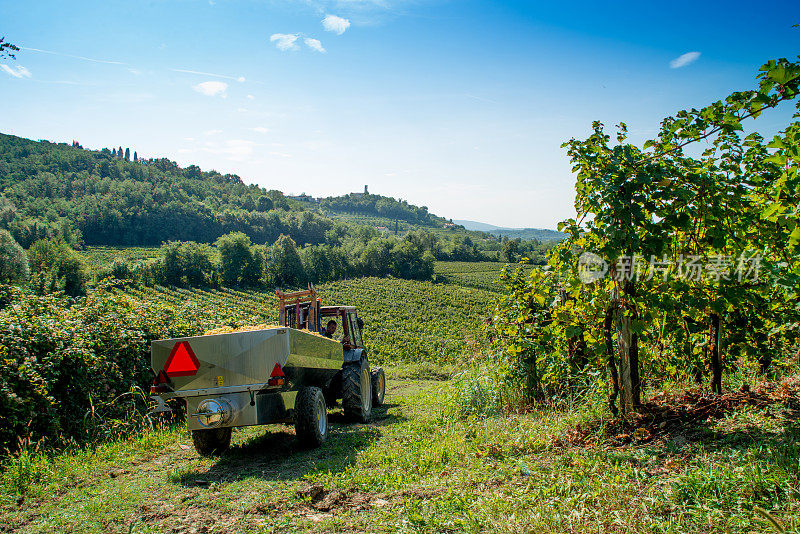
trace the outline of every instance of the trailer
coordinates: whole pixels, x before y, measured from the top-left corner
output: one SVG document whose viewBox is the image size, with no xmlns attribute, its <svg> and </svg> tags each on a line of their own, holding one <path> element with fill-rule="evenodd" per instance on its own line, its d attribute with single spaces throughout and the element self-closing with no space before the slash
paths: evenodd
<svg viewBox="0 0 800 534">
<path fill-rule="evenodd" d="M 277 292 L 279 303 L 279 325 L 259 329 L 153 341 L 151 345 L 151 363 L 155 379 L 150 391 L 152 403 L 151 413 L 169 412 L 175 398 L 185 403 L 187 427 L 191 430 L 195 448 L 203 457 L 221 453 L 229 447 L 233 428 L 277 423 L 294 424 L 298 440 L 307 447 L 319 447 L 328 437 L 328 409 L 341 399 L 343 412 L 349 421 L 369 422 L 373 407 L 383 404 L 385 392 L 385 377 L 382 368 L 370 368 L 366 350 L 363 345 L 363 322 L 354 306 L 322 306 L 313 285 L 309 289 L 290 293 Z M 330 333 L 330 322 L 336 331 L 341 324 L 341 339 Z"/>
</svg>

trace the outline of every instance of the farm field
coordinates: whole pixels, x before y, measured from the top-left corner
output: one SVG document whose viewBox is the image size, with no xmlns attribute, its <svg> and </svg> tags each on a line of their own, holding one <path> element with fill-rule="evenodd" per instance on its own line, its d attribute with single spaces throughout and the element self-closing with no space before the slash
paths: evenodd
<svg viewBox="0 0 800 534">
<path fill-rule="evenodd" d="M 497 292 L 502 290 L 502 286 L 496 282 L 500 275 L 505 263 L 492 261 L 480 262 L 436 261 L 434 273 L 447 283 L 467 287 Z M 79 252 L 89 268 L 93 271 L 113 263 L 116 258 L 121 258 L 134 262 L 160 257 L 160 249 L 156 247 L 103 247 L 95 246 Z"/>
<path fill-rule="evenodd" d="M 317 288 L 324 305 L 344 304 L 357 306 L 361 317 L 365 320 L 365 341 L 371 361 L 381 363 L 409 363 L 422 361 L 452 364 L 462 360 L 470 341 L 481 335 L 484 323 L 482 317 L 491 313 L 496 295 L 492 292 L 455 285 L 395 279 L 360 278 L 321 284 Z M 209 328 L 227 325 L 234 327 L 248 324 L 275 323 L 277 319 L 277 299 L 272 291 L 255 290 L 175 288 L 155 287 L 130 287 L 123 290 L 140 300 L 169 304 L 201 320 Z"/>
<path fill-rule="evenodd" d="M 92 271 L 101 267 L 112 264 L 116 258 L 122 258 L 131 261 L 139 261 L 160 257 L 160 251 L 158 247 L 128 247 L 94 246 L 78 252 Z"/>
<path fill-rule="evenodd" d="M 434 273 L 448 283 L 458 285 L 464 287 L 469 287 L 488 291 L 499 292 L 503 290 L 502 284 L 498 283 L 502 270 L 506 264 L 501 262 L 444 262 L 438 261 L 435 265 Z M 534 267 L 525 267 L 527 272 Z"/>
</svg>

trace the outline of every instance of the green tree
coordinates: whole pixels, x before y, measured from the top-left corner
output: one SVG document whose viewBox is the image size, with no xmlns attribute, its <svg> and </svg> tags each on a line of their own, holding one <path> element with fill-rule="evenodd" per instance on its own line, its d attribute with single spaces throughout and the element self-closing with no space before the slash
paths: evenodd
<svg viewBox="0 0 800 534">
<path fill-rule="evenodd" d="M 0 282 L 18 282 L 23 280 L 28 276 L 29 270 L 29 266 L 25 252 L 20 245 L 16 242 L 8 231 L 4 230 L 0 230 Z"/>
<path fill-rule="evenodd" d="M 277 286 L 288 286 L 299 285 L 306 281 L 306 275 L 303 269 L 303 265 L 294 240 L 290 237 L 286 235 L 281 235 L 278 239 L 271 247 L 267 259 L 266 272 L 271 283 Z"/>
<path fill-rule="evenodd" d="M 193 242 L 169 242 L 161 247 L 162 256 L 159 261 L 160 272 L 163 277 L 163 283 L 169 285 L 197 287 L 214 285 L 216 267 L 212 259 L 213 252 L 210 246 Z"/>
<path fill-rule="evenodd" d="M 273 207 L 273 202 L 271 198 L 265 195 L 261 195 L 258 199 L 257 204 L 257 210 L 261 212 L 265 212 L 270 211 Z"/>
<path fill-rule="evenodd" d="M 546 273 L 535 271 L 529 277 L 508 279 L 505 285 L 514 292 L 499 305 L 495 334 L 505 346 L 512 368 L 540 374 L 545 361 L 556 367 L 537 376 L 566 378 L 548 384 L 550 394 L 562 384 L 587 387 L 589 376 L 606 368 L 611 386 L 609 405 L 612 410 L 618 393 L 622 412 L 635 410 L 640 400 L 640 371 L 651 370 L 650 381 L 701 375 L 705 366 L 712 367 L 711 389 L 721 392 L 725 349 L 751 355 L 747 347 L 793 347 L 797 339 L 798 310 L 796 304 L 800 279 L 796 139 L 800 127 L 796 120 L 767 146 L 757 132 L 741 138 L 742 122 L 798 95 L 800 64 L 783 59 L 764 64 L 758 76 L 758 89 L 734 93 L 704 108 L 680 112 L 663 120 L 658 136 L 639 147 L 628 142 L 625 124 L 619 124 L 615 143 L 599 122 L 594 123 L 592 136 L 565 144 L 577 175 L 575 206 L 579 216 L 558 225 L 569 233 L 569 239 L 553 250 Z M 592 252 L 608 262 L 610 277 L 586 278 L 584 251 Z M 761 271 L 744 280 L 731 274 L 738 258 L 755 256 L 763 260 Z M 685 147 L 704 141 L 705 149 L 692 157 L 684 153 Z M 641 272 L 641 259 L 651 262 Z M 687 272 L 687 260 L 697 267 Z"/>
<path fill-rule="evenodd" d="M 247 235 L 241 232 L 235 232 L 217 238 L 216 244 L 220 257 L 220 268 L 223 285 L 234 286 L 253 284 L 254 272 L 259 273 L 260 267 L 255 260 L 250 239 Z M 255 280 L 259 278 L 256 273 Z"/>
<path fill-rule="evenodd" d="M 507 240 L 503 245 L 501 251 L 501 256 L 503 260 L 509 263 L 513 263 L 517 262 L 519 258 L 520 248 L 520 239 L 516 239 L 512 240 Z"/>
<path fill-rule="evenodd" d="M 359 264 L 362 274 L 369 276 L 384 276 L 389 273 L 392 263 L 392 243 L 389 239 L 375 238 L 369 241 L 359 257 Z"/>
<path fill-rule="evenodd" d="M 41 240 L 34 243 L 28 251 L 28 261 L 31 273 L 31 285 L 41 293 L 56 291 L 63 291 L 69 295 L 80 295 L 85 293 L 85 285 L 88 279 L 88 272 L 82 259 L 65 241 L 58 239 L 52 240 Z"/>
<path fill-rule="evenodd" d="M 6 57 L 13 60 L 17 58 L 13 52 L 19 51 L 19 48 L 11 43 L 6 41 L 4 37 L 0 37 L 0 59 Z"/>
<path fill-rule="evenodd" d="M 303 248 L 300 252 L 302 267 L 310 282 L 319 283 L 334 279 L 333 270 L 328 253 L 328 248 L 323 246 L 309 246 Z"/>
</svg>

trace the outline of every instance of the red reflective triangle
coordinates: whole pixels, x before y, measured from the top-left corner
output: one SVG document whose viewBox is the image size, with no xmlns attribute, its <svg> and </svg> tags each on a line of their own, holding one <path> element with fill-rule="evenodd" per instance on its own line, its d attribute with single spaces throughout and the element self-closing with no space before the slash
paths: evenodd
<svg viewBox="0 0 800 534">
<path fill-rule="evenodd" d="M 194 376 L 199 368 L 199 362 L 187 341 L 176 342 L 165 364 L 164 369 L 165 373 L 170 377 L 177 376 Z"/>
<path fill-rule="evenodd" d="M 274 367 L 270 376 L 271 378 L 278 377 L 284 377 L 285 375 L 282 370 L 279 364 L 276 363 Z"/>
</svg>

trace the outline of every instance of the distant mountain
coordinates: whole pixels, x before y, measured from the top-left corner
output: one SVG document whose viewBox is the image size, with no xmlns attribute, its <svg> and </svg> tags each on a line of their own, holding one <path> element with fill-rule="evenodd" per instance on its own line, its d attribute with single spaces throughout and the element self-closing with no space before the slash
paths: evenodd
<svg viewBox="0 0 800 534">
<path fill-rule="evenodd" d="M 554 230 L 531 228 L 509 228 L 501 227 L 481 222 L 465 220 L 455 220 L 454 218 L 453 222 L 463 226 L 468 230 L 481 231 L 489 233 L 496 236 L 504 236 L 510 239 L 520 238 L 526 240 L 535 239 L 541 242 L 547 242 L 558 241 L 566 237 L 566 234 Z"/>
<path fill-rule="evenodd" d="M 496 230 L 501 229 L 501 227 L 485 223 L 475 221 L 465 220 L 455 220 L 454 218 L 453 223 L 466 227 L 464 229 L 471 230 L 489 232 Z"/>
</svg>

